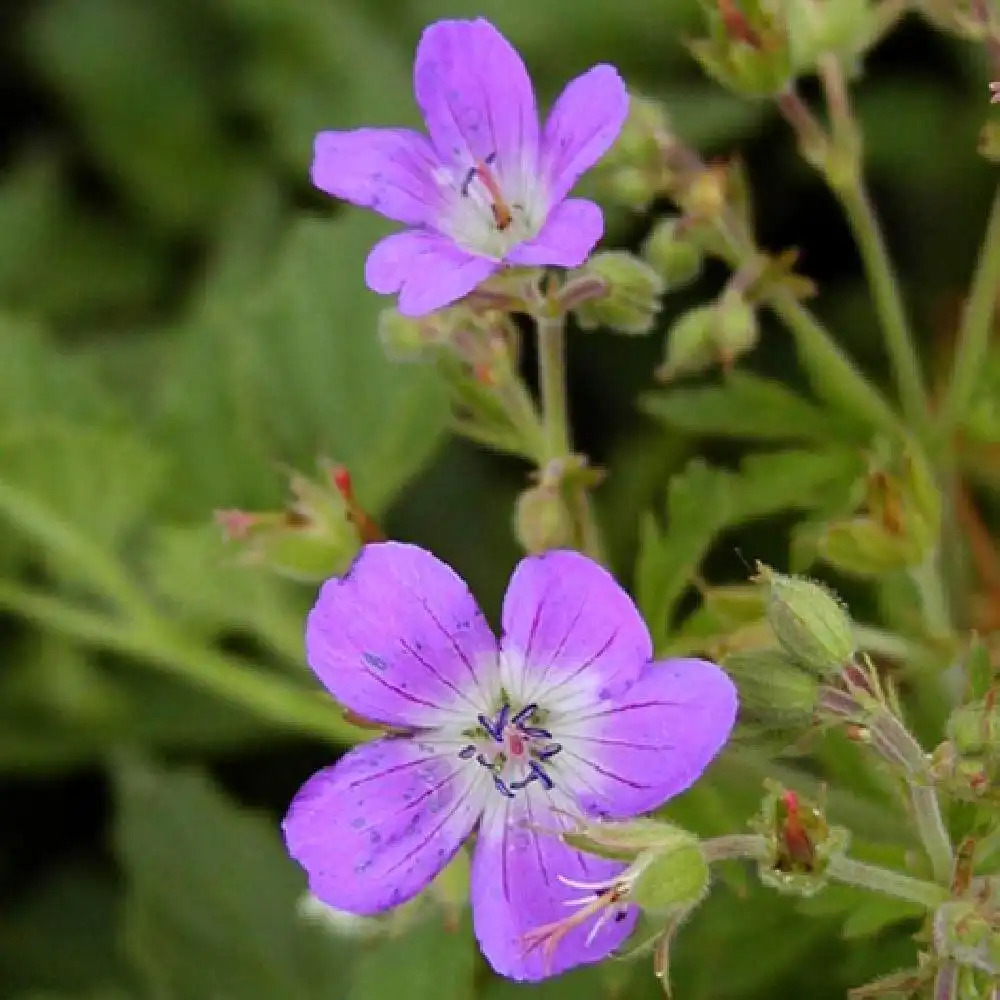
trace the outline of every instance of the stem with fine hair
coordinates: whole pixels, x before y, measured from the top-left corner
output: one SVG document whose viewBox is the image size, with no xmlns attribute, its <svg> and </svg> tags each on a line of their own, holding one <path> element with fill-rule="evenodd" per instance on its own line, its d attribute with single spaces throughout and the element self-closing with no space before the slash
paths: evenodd
<svg viewBox="0 0 1000 1000">
<path fill-rule="evenodd" d="M 944 887 L 888 869 L 872 865 L 843 856 L 835 855 L 830 859 L 827 874 L 836 881 L 866 889 L 899 899 L 917 903 L 932 910 L 948 898 L 948 892 Z"/>
<path fill-rule="evenodd" d="M 922 780 L 918 777 L 910 776 L 907 780 L 913 812 L 920 837 L 931 864 L 932 871 L 936 881 L 944 887 L 951 884 L 954 862 L 953 848 L 945 826 L 935 788 L 929 783 L 929 779 Z"/>
<path fill-rule="evenodd" d="M 566 314 L 564 309 L 553 310 L 545 303 L 535 314 L 544 448 L 545 463 L 572 458 L 572 451 L 567 398 L 566 350 L 565 343 Z M 604 552 L 590 497 L 578 473 L 573 473 L 573 479 L 567 489 L 567 502 L 579 548 L 597 561 L 604 562 Z"/>
<path fill-rule="evenodd" d="M 966 302 L 958 337 L 957 348 L 949 383 L 940 408 L 939 425 L 939 445 L 945 448 L 949 446 L 951 434 L 964 416 L 981 371 L 989 346 L 1000 283 L 1000 187 L 995 195 L 969 296 Z"/>
</svg>

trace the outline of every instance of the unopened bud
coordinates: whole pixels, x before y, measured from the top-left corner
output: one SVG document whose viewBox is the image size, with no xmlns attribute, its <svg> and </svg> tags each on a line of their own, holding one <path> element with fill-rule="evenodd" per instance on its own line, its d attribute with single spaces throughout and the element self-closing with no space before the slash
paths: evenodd
<svg viewBox="0 0 1000 1000">
<path fill-rule="evenodd" d="M 707 6 L 709 37 L 689 43 L 689 48 L 706 73 L 726 88 L 745 96 L 773 96 L 784 88 L 792 73 L 790 45 L 784 20 L 784 4 L 771 4 L 763 0 L 717 0 Z"/>
<path fill-rule="evenodd" d="M 963 755 L 991 754 L 1000 756 L 1000 708 L 995 697 L 988 697 L 957 708 L 952 712 L 947 724 L 947 735 L 959 753 Z"/>
<path fill-rule="evenodd" d="M 656 848 L 651 848 L 638 857 L 633 867 L 636 872 L 629 899 L 648 911 L 662 913 L 680 909 L 687 910 L 697 905 L 705 897 L 709 882 L 709 867 L 697 837 L 675 826 L 671 838 Z"/>
<path fill-rule="evenodd" d="M 523 491 L 517 499 L 515 510 L 515 531 L 518 541 L 528 554 L 538 554 L 552 549 L 571 546 L 573 537 L 573 520 L 559 484 L 543 483 Z"/>
<path fill-rule="evenodd" d="M 248 563 L 265 566 L 280 574 L 302 582 L 317 582 L 342 572 L 350 565 L 360 546 L 359 527 L 353 522 L 347 502 L 340 492 L 295 472 L 290 479 L 292 500 L 285 511 L 255 513 L 233 510 L 217 511 L 215 520 L 222 528 L 226 539 L 240 546 L 242 558 Z"/>
<path fill-rule="evenodd" d="M 920 562 L 920 552 L 914 549 L 907 537 L 889 533 L 885 528 L 868 518 L 862 517 L 829 523 L 815 537 L 816 552 L 831 566 L 856 576 L 877 577 Z"/>
<path fill-rule="evenodd" d="M 991 975 L 1000 974 L 1000 913 L 989 899 L 979 900 L 956 900 L 943 903 L 936 911 L 933 923 L 933 937 L 935 949 L 940 956 L 952 959 L 961 965 L 980 970 Z"/>
<path fill-rule="evenodd" d="M 652 327 L 659 309 L 659 298 L 664 290 L 664 282 L 656 271 L 643 261 L 629 253 L 615 251 L 594 254 L 581 269 L 579 273 L 595 276 L 607 285 L 607 295 L 581 303 L 575 310 L 581 328 L 592 329 L 603 326 L 620 333 L 635 334 L 646 334 Z"/>
<path fill-rule="evenodd" d="M 821 677 L 835 677 L 852 658 L 857 647 L 850 619 L 838 599 L 821 584 L 800 577 L 786 576 L 758 563 L 758 573 L 754 580 L 763 586 L 766 596 L 766 615 L 781 646 L 794 660 Z"/>
<path fill-rule="evenodd" d="M 877 35 L 878 26 L 869 0 L 794 0 L 786 6 L 788 33 L 793 55 L 792 60 L 796 74 L 806 74 L 814 69 L 822 56 L 831 54 L 848 61 L 863 53 Z"/>
<path fill-rule="evenodd" d="M 656 378 L 667 381 L 682 375 L 699 373 L 711 367 L 718 359 L 714 333 L 716 321 L 716 313 L 714 305 L 705 305 L 692 308 L 681 315 L 672 325 L 667 333 L 665 362 L 656 370 Z"/>
<path fill-rule="evenodd" d="M 685 235 L 682 221 L 678 218 L 666 218 L 657 223 L 643 245 L 643 256 L 664 281 L 664 291 L 669 292 L 689 284 L 697 278 L 701 271 L 703 262 L 702 252 L 695 242 Z"/>
<path fill-rule="evenodd" d="M 729 365 L 752 349 L 758 341 L 759 329 L 755 311 L 739 291 L 731 289 L 723 293 L 717 306 L 717 321 L 715 333 L 716 349 L 719 357 L 724 365 Z"/>
<path fill-rule="evenodd" d="M 744 720 L 779 729 L 788 729 L 810 725 L 819 697 L 819 684 L 815 676 L 804 670 L 784 651 L 776 649 L 755 649 L 733 653 L 723 660 L 722 665 L 737 684 L 741 715 Z"/>
</svg>

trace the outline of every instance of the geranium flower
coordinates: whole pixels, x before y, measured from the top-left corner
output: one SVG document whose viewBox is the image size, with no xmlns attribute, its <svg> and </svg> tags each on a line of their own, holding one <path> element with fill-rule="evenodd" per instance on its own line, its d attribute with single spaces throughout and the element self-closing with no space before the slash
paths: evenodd
<svg viewBox="0 0 1000 1000">
<path fill-rule="evenodd" d="M 603 232 L 603 215 L 595 202 L 566 197 L 580 175 L 595 163 L 617 137 L 628 111 L 628 95 L 615 68 L 600 64 L 570 83 L 557 100 L 544 127 L 540 128 L 532 85 L 519 54 L 487 20 L 442 20 L 425 29 L 416 51 L 414 91 L 430 138 L 405 128 L 363 128 L 351 131 L 324 131 L 316 137 L 311 179 L 320 190 L 413 227 L 380 240 L 369 254 L 365 277 L 370 289 L 383 294 L 399 293 L 398 308 L 405 315 L 420 316 L 462 298 L 503 265 L 575 267 L 583 263 Z"/>
<path fill-rule="evenodd" d="M 649 633 L 630 599 L 603 568 L 580 554 L 561 550 L 522 560 L 511 578 L 502 610 L 503 639 L 498 643 L 466 585 L 450 568 L 419 547 L 388 542 L 366 546 L 347 575 L 326 582 L 308 619 L 306 642 L 309 664 L 331 693 L 354 712 L 405 733 L 359 746 L 309 780 L 297 794 L 283 823 L 287 847 L 308 873 L 310 892 L 332 907 L 362 915 L 374 914 L 412 898 L 436 876 L 478 825 L 471 877 L 471 902 L 475 932 L 484 954 L 499 974 L 532 981 L 604 957 L 626 938 L 637 916 L 633 905 L 585 909 L 543 949 L 531 946 L 533 931 L 561 922 L 581 900 L 579 886 L 611 886 L 625 865 L 581 853 L 553 835 L 583 816 L 625 818 L 650 811 L 692 784 L 727 739 L 734 721 L 737 700 L 733 684 L 716 665 L 692 658 L 653 663 Z"/>
</svg>

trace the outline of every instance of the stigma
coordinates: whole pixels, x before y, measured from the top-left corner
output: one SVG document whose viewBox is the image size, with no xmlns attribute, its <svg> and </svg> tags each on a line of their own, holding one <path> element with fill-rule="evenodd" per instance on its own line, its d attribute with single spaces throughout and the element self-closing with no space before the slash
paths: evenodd
<svg viewBox="0 0 1000 1000">
<path fill-rule="evenodd" d="M 481 736 L 481 740 L 465 745 L 457 756 L 464 760 L 472 760 L 490 772 L 496 790 L 506 798 L 511 798 L 534 782 L 538 782 L 545 790 L 550 790 L 555 786 L 546 763 L 562 750 L 561 744 L 553 741 L 551 732 L 536 724 L 539 710 L 537 704 L 531 703 L 512 713 L 510 702 L 504 701 L 497 713 L 491 717 L 481 713 L 478 717 L 478 729 L 469 735 Z"/>
</svg>

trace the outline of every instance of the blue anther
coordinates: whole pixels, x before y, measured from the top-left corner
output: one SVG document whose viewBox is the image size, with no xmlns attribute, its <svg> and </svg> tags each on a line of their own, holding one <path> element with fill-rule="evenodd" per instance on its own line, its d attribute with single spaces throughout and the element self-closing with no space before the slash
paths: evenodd
<svg viewBox="0 0 1000 1000">
<path fill-rule="evenodd" d="M 515 715 L 511 721 L 513 725 L 520 727 L 532 714 L 536 712 L 538 707 L 536 703 L 531 703 L 523 708 Z"/>
<path fill-rule="evenodd" d="M 478 763 L 485 768 L 492 771 L 494 768 L 493 763 L 486 758 L 485 754 L 481 752 L 475 757 Z"/>
<path fill-rule="evenodd" d="M 529 772 L 525 778 L 513 781 L 510 782 L 510 788 L 516 790 L 524 789 L 527 785 L 533 781 L 538 780 L 538 776 L 533 772 Z"/>
<path fill-rule="evenodd" d="M 539 780 L 541 781 L 546 790 L 550 790 L 554 787 L 554 783 L 541 766 L 535 761 L 529 761 L 529 767 L 530 773 Z"/>
<path fill-rule="evenodd" d="M 496 729 L 493 722 L 484 714 L 478 715 L 478 721 L 494 741 L 499 742 L 503 742 L 502 729 Z"/>
<path fill-rule="evenodd" d="M 514 794 L 502 779 L 494 773 L 493 778 L 495 786 L 499 792 L 508 798 L 514 798 Z"/>
<path fill-rule="evenodd" d="M 537 758 L 542 761 L 550 759 L 559 753 L 562 749 L 561 743 L 553 743 L 537 753 Z"/>
<path fill-rule="evenodd" d="M 524 735 L 535 738 L 547 739 L 551 740 L 552 736 L 551 732 L 543 728 L 527 726 L 522 726 L 518 728 Z"/>
<path fill-rule="evenodd" d="M 458 756 L 462 759 L 467 760 L 472 758 L 477 753 L 477 748 L 474 744 L 470 744 L 459 751 Z"/>
</svg>

